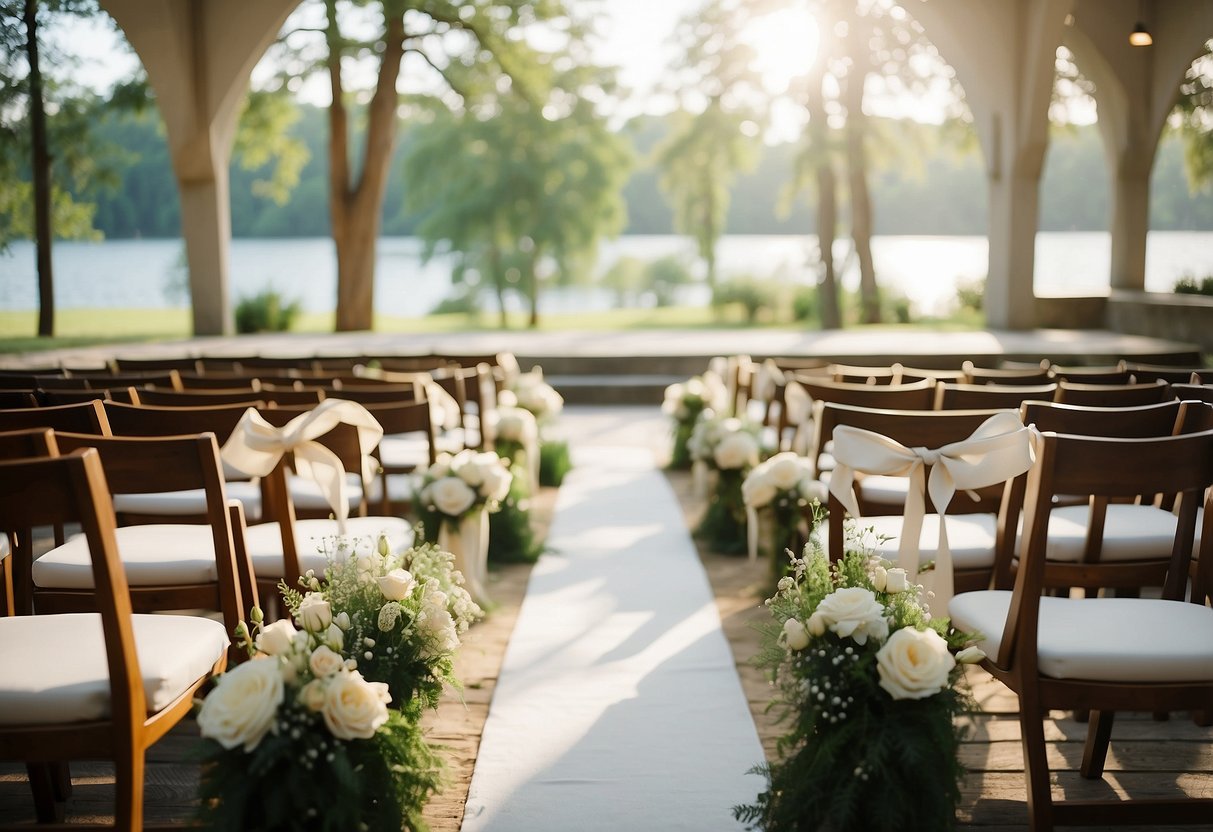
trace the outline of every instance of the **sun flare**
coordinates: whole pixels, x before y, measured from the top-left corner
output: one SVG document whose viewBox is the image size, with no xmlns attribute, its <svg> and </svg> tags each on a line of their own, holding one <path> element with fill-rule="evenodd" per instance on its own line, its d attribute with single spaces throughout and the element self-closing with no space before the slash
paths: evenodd
<svg viewBox="0 0 1213 832">
<path fill-rule="evenodd" d="M 772 93 L 784 92 L 792 79 L 805 73 L 812 63 L 817 53 L 819 41 L 819 29 L 816 21 L 808 11 L 801 7 L 789 7 L 768 13 L 747 25 L 745 39 L 756 52 L 754 68 L 761 76 L 764 84 Z"/>
</svg>

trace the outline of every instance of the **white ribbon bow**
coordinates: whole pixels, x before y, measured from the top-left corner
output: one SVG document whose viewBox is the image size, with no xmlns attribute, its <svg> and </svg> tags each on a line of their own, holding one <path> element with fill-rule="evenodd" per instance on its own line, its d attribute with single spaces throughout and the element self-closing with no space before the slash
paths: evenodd
<svg viewBox="0 0 1213 832">
<path fill-rule="evenodd" d="M 807 456 L 809 452 L 810 437 L 813 413 L 813 400 L 801 384 L 793 380 L 788 380 L 784 392 L 784 406 L 786 410 L 786 423 L 794 428 L 791 450 L 800 455 Z"/>
<path fill-rule="evenodd" d="M 374 475 L 374 464 L 369 455 L 383 436 L 383 427 L 361 404 L 341 399 L 326 399 L 315 408 L 294 418 L 281 428 L 270 425 L 254 407 L 247 410 L 222 448 L 221 457 L 226 464 L 250 476 L 267 476 L 286 452 L 294 452 L 296 474 L 315 481 L 337 520 L 339 534 L 344 534 L 349 511 L 348 485 L 343 464 L 337 454 L 315 440 L 341 423 L 356 427 L 362 460 L 364 484 Z"/>
<path fill-rule="evenodd" d="M 953 569 L 944 516 L 957 490 L 972 491 L 1012 479 L 1030 468 L 1033 460 L 1032 430 L 1022 425 L 1016 413 L 1009 411 L 990 416 L 969 438 L 936 449 L 908 448 L 881 434 L 844 425 L 836 428 L 833 435 L 833 455 L 838 462 L 829 482 L 829 490 L 855 518 L 860 516 L 853 489 L 854 472 L 876 475 L 908 476 L 910 482 L 906 501 L 897 564 L 912 576 L 918 575 L 920 535 L 925 511 L 925 497 L 928 493 L 939 515 L 939 538 L 936 557 L 934 587 L 936 608 L 946 610 L 953 593 Z M 925 465 L 933 466 L 928 480 L 924 475 Z"/>
</svg>

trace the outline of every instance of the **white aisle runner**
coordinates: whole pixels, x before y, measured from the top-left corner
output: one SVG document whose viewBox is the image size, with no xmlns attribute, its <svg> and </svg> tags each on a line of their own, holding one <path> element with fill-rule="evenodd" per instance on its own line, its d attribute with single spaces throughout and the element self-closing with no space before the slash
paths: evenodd
<svg viewBox="0 0 1213 832">
<path fill-rule="evenodd" d="M 763 785 L 762 778 L 745 773 L 764 758 L 705 574 L 687 532 L 677 500 L 646 449 L 595 446 L 575 453 L 577 466 L 561 486 L 548 543 L 555 550 L 536 565 L 508 648 L 483 735 L 462 827 L 465 832 L 640 832 L 674 830 L 709 832 L 742 828 L 732 819 L 731 806 L 752 800 Z"/>
</svg>

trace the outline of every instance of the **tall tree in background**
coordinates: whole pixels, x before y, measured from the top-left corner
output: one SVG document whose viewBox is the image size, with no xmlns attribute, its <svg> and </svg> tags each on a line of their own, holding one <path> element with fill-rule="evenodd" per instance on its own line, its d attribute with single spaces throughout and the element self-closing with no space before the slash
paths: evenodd
<svg viewBox="0 0 1213 832">
<path fill-rule="evenodd" d="M 675 228 L 695 240 L 698 253 L 705 263 L 708 285 L 716 287 L 716 243 L 725 231 L 733 183 L 740 172 L 752 169 L 757 159 L 760 85 L 751 68 L 754 57 L 752 48 L 738 37 L 744 18 L 736 4 L 727 0 L 710 0 L 700 10 L 681 19 L 675 34 L 685 51 L 678 78 L 681 91 L 689 100 L 671 133 L 653 152 L 661 173 L 661 187 L 673 203 Z"/>
<path fill-rule="evenodd" d="M 539 101 L 515 94 L 494 95 L 493 102 L 451 113 L 440 105 L 432 119 L 413 129 L 404 160 L 408 207 L 422 216 L 418 232 L 426 241 L 428 255 L 441 248 L 462 254 L 461 274 L 474 270 L 490 282 L 496 294 L 503 328 L 507 325 L 506 294 L 512 287 L 520 290 L 530 304 L 529 326 L 538 326 L 541 270 L 546 260 L 554 264 L 556 281 L 572 282 L 594 264 L 599 238 L 618 234 L 626 219 L 621 192 L 633 162 L 626 140 L 609 129 L 592 102 L 609 93 L 612 82 L 599 70 L 572 62 L 572 68 L 554 77 L 550 95 Z"/>
<path fill-rule="evenodd" d="M 1180 96 L 1177 104 L 1178 130 L 1184 142 L 1186 167 L 1190 188 L 1193 192 L 1213 186 L 1213 39 L 1206 43 L 1205 51 L 1190 67 L 1180 88 Z"/>
<path fill-rule="evenodd" d="M 523 27 L 544 24 L 551 33 L 572 25 L 561 0 L 383 0 L 353 3 L 323 0 L 326 55 L 323 60 L 330 87 L 329 207 L 338 263 L 337 330 L 367 330 L 373 325 L 373 294 L 377 239 L 391 160 L 397 137 L 400 96 L 397 85 L 407 58 L 415 59 L 407 67 L 445 81 L 457 98 L 470 91 L 463 84 L 492 89 L 497 86 L 543 87 L 543 72 L 527 39 L 517 36 Z M 344 70 L 348 65 L 375 66 L 375 85 L 365 109 L 362 147 L 352 148 L 351 99 Z M 346 12 L 357 20 L 347 27 Z"/>
</svg>

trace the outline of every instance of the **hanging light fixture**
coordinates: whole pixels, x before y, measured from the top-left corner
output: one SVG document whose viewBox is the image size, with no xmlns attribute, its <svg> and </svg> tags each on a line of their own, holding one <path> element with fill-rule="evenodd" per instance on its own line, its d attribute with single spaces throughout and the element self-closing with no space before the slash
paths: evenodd
<svg viewBox="0 0 1213 832">
<path fill-rule="evenodd" d="M 1153 38 L 1146 25 L 1145 4 L 1144 0 L 1138 0 L 1138 11 L 1137 20 L 1128 38 L 1130 45 L 1134 47 L 1146 47 L 1151 46 L 1153 42 Z"/>
</svg>

